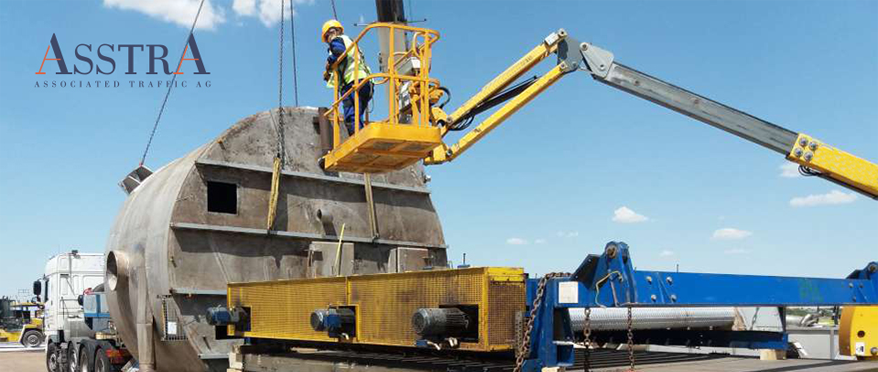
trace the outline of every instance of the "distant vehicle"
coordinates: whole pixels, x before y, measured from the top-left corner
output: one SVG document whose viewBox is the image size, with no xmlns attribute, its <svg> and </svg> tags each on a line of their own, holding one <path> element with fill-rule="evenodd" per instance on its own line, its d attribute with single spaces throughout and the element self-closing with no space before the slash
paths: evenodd
<svg viewBox="0 0 878 372">
<path fill-rule="evenodd" d="M 115 329 L 110 318 L 103 291 L 104 255 L 95 253 L 81 253 L 74 251 L 54 256 L 48 260 L 43 278 L 34 282 L 34 295 L 45 297 L 44 326 L 46 337 L 46 367 L 49 372 L 104 372 L 117 371 L 132 358 L 116 335 Z"/>
<path fill-rule="evenodd" d="M 38 298 L 25 302 L 17 302 L 5 297 L 0 298 L 0 342 L 19 342 L 26 347 L 33 348 L 40 346 L 44 339 L 42 313 L 43 305 L 40 303 Z"/>
</svg>

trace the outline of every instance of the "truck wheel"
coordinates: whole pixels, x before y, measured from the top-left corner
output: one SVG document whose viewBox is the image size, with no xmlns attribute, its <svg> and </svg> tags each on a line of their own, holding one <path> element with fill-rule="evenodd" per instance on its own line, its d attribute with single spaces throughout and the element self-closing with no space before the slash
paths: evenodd
<svg viewBox="0 0 878 372">
<path fill-rule="evenodd" d="M 88 361 L 87 348 L 83 346 L 79 354 L 79 372 L 91 372 L 94 370 L 90 370 L 88 365 Z"/>
<path fill-rule="evenodd" d="M 42 344 L 44 339 L 44 335 L 40 331 L 36 330 L 29 330 L 24 333 L 21 339 L 21 343 L 28 348 L 35 348 Z"/>
<path fill-rule="evenodd" d="M 49 343 L 47 347 L 46 356 L 46 366 L 48 372 L 60 372 L 61 368 L 59 362 L 57 344 L 53 343 Z"/>
<path fill-rule="evenodd" d="M 78 358 L 79 354 L 75 350 L 76 348 L 72 346 L 68 348 L 67 369 L 70 372 L 78 372 Z"/>
<path fill-rule="evenodd" d="M 94 364 L 94 372 L 111 372 L 111 364 L 106 354 L 103 350 L 99 348 L 96 352 Z"/>
</svg>

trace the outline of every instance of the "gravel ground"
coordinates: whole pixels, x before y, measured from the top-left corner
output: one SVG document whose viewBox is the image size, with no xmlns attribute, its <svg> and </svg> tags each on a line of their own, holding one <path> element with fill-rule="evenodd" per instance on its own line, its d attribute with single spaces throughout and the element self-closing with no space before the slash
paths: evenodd
<svg viewBox="0 0 878 372">
<path fill-rule="evenodd" d="M 0 344 L 0 372 L 42 372 L 46 371 L 44 362 L 45 354 L 44 349 L 26 349 L 12 345 Z"/>
</svg>

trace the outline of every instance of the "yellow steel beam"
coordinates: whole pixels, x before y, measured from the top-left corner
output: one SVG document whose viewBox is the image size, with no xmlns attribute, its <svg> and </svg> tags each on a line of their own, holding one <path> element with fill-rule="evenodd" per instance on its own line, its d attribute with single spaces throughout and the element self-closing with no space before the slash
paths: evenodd
<svg viewBox="0 0 878 372">
<path fill-rule="evenodd" d="M 467 114 L 479 104 L 493 96 L 508 86 L 537 64 L 556 51 L 557 47 L 559 41 L 566 37 L 566 32 L 561 30 L 548 37 L 524 56 L 488 83 L 475 95 L 454 111 L 449 117 L 452 120 L 460 118 Z M 449 130 L 448 125 L 441 128 L 443 137 Z"/>
<path fill-rule="evenodd" d="M 562 77 L 567 67 L 566 63 L 561 62 L 548 72 L 533 83 L 533 84 L 511 100 L 476 127 L 468 132 L 455 144 L 449 148 L 445 145 L 435 148 L 432 155 L 423 160 L 425 164 L 440 164 L 452 160 L 461 154 L 499 125 L 538 95 Z"/>
<path fill-rule="evenodd" d="M 787 156 L 788 160 L 818 171 L 832 180 L 860 191 L 874 198 L 878 198 L 878 165 L 821 142 L 805 134 L 799 134 L 797 140 Z"/>
</svg>

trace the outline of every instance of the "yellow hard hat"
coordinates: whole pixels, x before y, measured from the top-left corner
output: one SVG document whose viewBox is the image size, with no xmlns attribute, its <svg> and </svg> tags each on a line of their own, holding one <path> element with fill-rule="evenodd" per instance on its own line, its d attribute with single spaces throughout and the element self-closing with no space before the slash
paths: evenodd
<svg viewBox="0 0 878 372">
<path fill-rule="evenodd" d="M 326 35 L 328 31 L 332 28 L 338 28 L 343 32 L 344 32 L 344 28 L 340 22 L 334 19 L 332 19 L 325 22 L 322 27 L 321 37 L 321 41 L 326 42 Z"/>
</svg>

